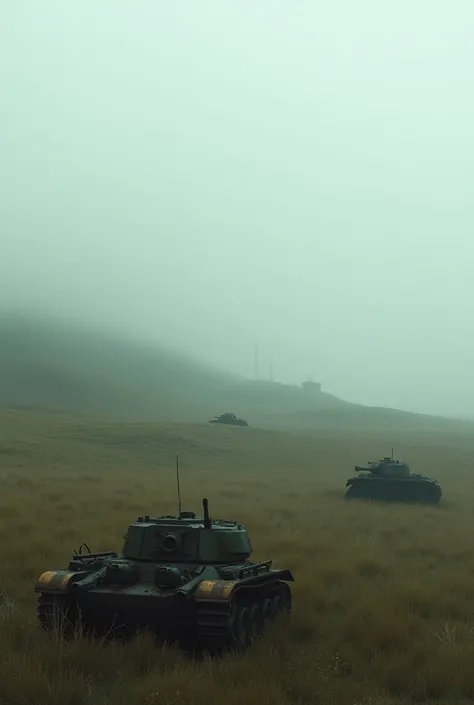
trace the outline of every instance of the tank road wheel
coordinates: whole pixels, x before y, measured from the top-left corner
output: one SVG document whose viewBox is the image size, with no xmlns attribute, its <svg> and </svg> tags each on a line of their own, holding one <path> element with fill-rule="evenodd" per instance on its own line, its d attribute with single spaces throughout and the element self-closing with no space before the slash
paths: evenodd
<svg viewBox="0 0 474 705">
<path fill-rule="evenodd" d="M 268 597 L 263 599 L 261 609 L 262 619 L 265 627 L 267 623 L 271 623 L 275 617 L 274 605 L 273 601 Z"/>
<path fill-rule="evenodd" d="M 239 605 L 237 608 L 234 625 L 233 634 L 235 645 L 238 649 L 245 649 L 250 643 L 251 628 L 249 608 L 245 605 Z"/>
<path fill-rule="evenodd" d="M 40 595 L 38 599 L 37 608 L 37 621 L 44 630 L 50 633 L 59 633 L 65 637 L 73 634 L 78 625 L 78 615 L 75 607 L 71 602 L 69 598 L 63 595 Z"/>
<path fill-rule="evenodd" d="M 233 627 L 233 638 L 234 646 L 238 649 L 245 649 L 263 634 L 264 626 L 261 609 L 257 602 L 250 601 L 248 604 L 241 602 L 237 602 L 236 618 Z"/>
<path fill-rule="evenodd" d="M 281 584 L 280 588 L 276 595 L 272 599 L 273 610 L 275 619 L 282 614 L 290 614 L 292 607 L 292 602 L 290 588 L 285 584 Z"/>
<path fill-rule="evenodd" d="M 264 629 L 264 625 L 261 610 L 259 604 L 255 602 L 249 608 L 250 637 L 251 642 L 258 638 L 262 635 Z"/>
</svg>

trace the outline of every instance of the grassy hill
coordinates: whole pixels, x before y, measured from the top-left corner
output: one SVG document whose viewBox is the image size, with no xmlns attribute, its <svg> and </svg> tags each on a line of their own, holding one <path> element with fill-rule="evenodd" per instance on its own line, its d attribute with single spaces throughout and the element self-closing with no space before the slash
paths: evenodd
<svg viewBox="0 0 474 705">
<path fill-rule="evenodd" d="M 417 470 L 438 477 L 445 493 L 438 507 L 424 507 L 344 502 L 344 484 L 353 464 L 384 452 L 392 436 L 383 432 L 349 435 L 343 430 L 329 436 L 323 429 L 306 433 L 182 423 L 124 422 L 18 411 L 0 411 L 0 645 L 0 704 L 8 705 L 151 705 L 155 703 L 206 705 L 225 701 L 229 705 L 407 705 L 429 702 L 435 705 L 468 705 L 474 696 L 473 644 L 474 600 L 472 553 L 474 479 L 471 461 L 474 451 L 473 435 L 437 435 L 430 439 L 399 433 L 397 451 Z M 92 641 L 80 636 L 66 643 L 57 636 L 50 638 L 36 627 L 34 582 L 43 570 L 66 567 L 73 551 L 85 540 L 93 550 L 121 549 L 125 528 L 137 515 L 176 512 L 174 453 L 180 453 L 183 508 L 199 511 L 201 496 L 209 496 L 212 517 L 240 519 L 249 531 L 256 560 L 273 559 L 275 566 L 292 569 L 293 615 L 275 625 L 246 653 L 206 662 L 192 660 L 171 644 L 155 645 L 150 635 L 141 635 L 129 643 Z"/>
<path fill-rule="evenodd" d="M 371 408 L 349 403 L 323 392 L 310 393 L 300 387 L 270 382 L 248 380 L 168 349 L 114 338 L 94 330 L 47 320 L 4 315 L 0 320 L 0 406 L 30 408 L 88 414 L 134 421 L 202 422 L 223 411 L 231 411 L 247 419 L 251 425 L 271 428 L 330 429 L 339 428 L 358 432 L 371 429 L 422 432 L 458 427 L 463 423 L 457 420 L 441 420 L 428 416 L 386 409 Z"/>
</svg>

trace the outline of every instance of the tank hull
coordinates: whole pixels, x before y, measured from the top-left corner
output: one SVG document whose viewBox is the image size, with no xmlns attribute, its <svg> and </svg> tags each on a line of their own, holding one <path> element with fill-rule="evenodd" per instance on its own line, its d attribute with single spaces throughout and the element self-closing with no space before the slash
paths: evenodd
<svg viewBox="0 0 474 705">
<path fill-rule="evenodd" d="M 241 426 L 248 426 L 248 422 L 244 420 L 239 419 L 235 420 L 225 420 L 213 419 L 208 422 L 214 424 L 232 425 Z"/>
<path fill-rule="evenodd" d="M 438 504 L 442 496 L 442 490 L 438 482 L 432 478 L 424 476 L 410 476 L 406 478 L 386 478 L 370 475 L 351 478 L 346 482 L 346 499 L 363 499 L 379 501 L 428 504 Z"/>
<path fill-rule="evenodd" d="M 167 600 L 121 595 L 112 595 L 105 591 L 93 591 L 74 599 L 69 595 L 39 595 L 37 611 L 38 621 L 46 631 L 53 631 L 60 627 L 66 636 L 78 629 L 85 632 L 94 631 L 101 634 L 113 631 L 116 636 L 127 635 L 143 629 L 148 629 L 164 637 L 172 636 L 178 639 L 194 635 L 196 620 L 196 609 L 191 601 L 182 602 L 175 599 Z"/>
<path fill-rule="evenodd" d="M 272 571 L 263 577 L 238 581 L 215 580 L 203 580 L 190 593 L 169 590 L 160 594 L 151 586 L 139 586 L 124 588 L 96 588 L 77 593 L 66 590 L 62 592 L 40 592 L 37 609 L 37 619 L 42 628 L 49 632 L 59 630 L 66 637 L 77 632 L 112 633 L 117 636 L 130 635 L 141 629 L 152 630 L 157 636 L 188 645 L 192 644 L 205 651 L 220 652 L 234 648 L 245 648 L 258 636 L 262 635 L 269 624 L 281 614 L 291 612 L 292 601 L 290 588 L 284 580 L 294 580 L 288 571 Z"/>
</svg>

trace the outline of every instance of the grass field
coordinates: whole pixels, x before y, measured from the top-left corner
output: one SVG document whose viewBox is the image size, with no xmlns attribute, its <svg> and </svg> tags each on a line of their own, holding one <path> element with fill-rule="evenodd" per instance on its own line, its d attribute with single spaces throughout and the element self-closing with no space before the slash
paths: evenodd
<svg viewBox="0 0 474 705">
<path fill-rule="evenodd" d="M 250 428 L 109 423 L 12 411 L 0 413 L 0 703 L 11 705 L 207 705 L 217 703 L 256 705 L 390 705 L 432 701 L 452 705 L 470 702 L 474 696 L 474 478 L 473 474 L 474 434 L 382 436 L 312 433 L 302 435 Z M 149 636 L 140 636 L 130 643 L 93 643 L 81 639 L 65 644 L 41 632 L 36 626 L 34 582 L 43 569 L 66 567 L 73 549 L 86 540 L 93 550 L 120 549 L 127 525 L 139 515 L 175 511 L 174 453 L 180 453 L 183 507 L 200 512 L 201 496 L 208 496 L 212 516 L 242 520 L 250 532 L 256 559 L 273 558 L 275 566 L 291 568 L 295 576 L 293 613 L 244 655 L 214 661 L 193 662 L 174 647 L 156 647 Z M 443 485 L 444 495 L 439 507 L 383 506 L 343 501 L 344 483 L 353 465 L 390 452 L 391 445 L 415 470 L 436 476 Z"/>
</svg>

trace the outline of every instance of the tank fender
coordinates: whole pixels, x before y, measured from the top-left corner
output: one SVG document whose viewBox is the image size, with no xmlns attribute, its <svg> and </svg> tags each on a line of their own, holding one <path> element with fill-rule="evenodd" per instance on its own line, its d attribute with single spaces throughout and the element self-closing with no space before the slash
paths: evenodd
<svg viewBox="0 0 474 705">
<path fill-rule="evenodd" d="M 242 581 L 235 580 L 231 581 L 221 580 L 204 580 L 199 583 L 194 597 L 197 602 L 212 600 L 213 601 L 221 601 L 225 602 L 228 601 L 236 585 Z"/>
<path fill-rule="evenodd" d="M 208 601 L 228 601 L 236 588 L 241 587 L 255 586 L 267 582 L 268 574 L 264 576 L 252 576 L 238 580 L 204 580 L 199 583 L 194 598 L 197 602 Z M 290 570 L 279 570 L 271 572 L 271 577 L 281 580 L 292 581 L 295 580 Z M 257 578 L 264 578 L 260 580 Z"/>
<path fill-rule="evenodd" d="M 273 576 L 280 580 L 288 581 L 290 582 L 294 582 L 294 577 L 291 571 L 287 569 L 282 569 L 284 570 L 274 570 L 272 573 Z"/>
<path fill-rule="evenodd" d="M 73 578 L 80 579 L 88 573 L 81 571 L 53 570 L 55 571 L 46 571 L 41 574 L 35 584 L 35 592 L 66 592 L 70 583 Z"/>
</svg>

